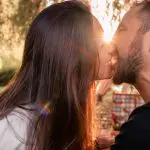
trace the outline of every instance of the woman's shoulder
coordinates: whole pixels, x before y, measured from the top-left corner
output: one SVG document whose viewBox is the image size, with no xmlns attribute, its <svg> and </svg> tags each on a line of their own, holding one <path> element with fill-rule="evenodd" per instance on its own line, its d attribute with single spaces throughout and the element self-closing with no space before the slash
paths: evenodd
<svg viewBox="0 0 150 150">
<path fill-rule="evenodd" d="M 28 112 L 28 111 L 23 109 L 17 108 L 16 108 L 6 117 L 1 120 L 0 121 L 0 149 L 7 150 L 24 150 L 25 148 L 26 137 L 27 131 L 27 125 L 29 121 Z"/>
</svg>

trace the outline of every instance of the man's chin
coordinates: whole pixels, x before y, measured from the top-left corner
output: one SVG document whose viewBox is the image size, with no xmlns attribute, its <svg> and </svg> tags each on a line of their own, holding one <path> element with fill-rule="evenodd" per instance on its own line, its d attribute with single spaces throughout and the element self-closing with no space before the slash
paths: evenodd
<svg viewBox="0 0 150 150">
<path fill-rule="evenodd" d="M 121 77 L 118 76 L 117 73 L 115 73 L 112 79 L 114 84 L 119 85 L 123 83 L 125 82 L 123 81 L 122 81 Z"/>
<path fill-rule="evenodd" d="M 122 63 L 118 64 L 117 63 L 114 69 L 113 67 L 114 72 L 113 70 L 113 75 L 112 79 L 113 83 L 119 85 L 123 83 L 125 81 L 122 81 L 122 73 L 124 70 L 123 71 L 122 66 L 123 68 Z"/>
<path fill-rule="evenodd" d="M 128 68 L 130 68 L 130 65 L 129 67 L 127 63 L 125 67 L 124 65 L 119 66 L 118 71 L 117 69 L 115 73 L 114 74 L 114 75 L 112 79 L 114 84 L 121 85 L 119 84 L 125 83 L 132 84 L 132 85 L 136 83 L 137 72 L 135 70 L 134 72 L 135 68 L 133 68 L 133 70 Z"/>
<path fill-rule="evenodd" d="M 120 80 L 116 78 L 113 78 L 113 83 L 117 85 L 119 85 L 123 83 L 125 83 Z"/>
</svg>

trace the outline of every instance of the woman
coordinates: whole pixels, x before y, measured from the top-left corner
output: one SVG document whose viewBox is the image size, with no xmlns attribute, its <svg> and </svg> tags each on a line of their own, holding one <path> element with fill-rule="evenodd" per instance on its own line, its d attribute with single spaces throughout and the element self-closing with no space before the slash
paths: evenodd
<svg viewBox="0 0 150 150">
<path fill-rule="evenodd" d="M 103 32 L 101 27 L 97 20 L 91 14 L 88 8 L 83 4 L 79 2 L 74 2 L 68 1 L 52 5 L 41 12 L 32 23 L 29 30 L 26 38 L 22 65 L 19 71 L 8 86 L 6 91 L 0 96 L 0 111 L 1 123 L 0 121 L 1 136 L 0 149 L 7 150 L 13 150 L 18 148 L 20 150 L 91 150 L 93 149 L 91 121 L 92 121 L 92 112 L 91 89 L 95 79 L 100 79 L 111 78 L 112 75 L 111 70 L 110 56 L 108 51 L 101 51 L 102 36 Z"/>
</svg>

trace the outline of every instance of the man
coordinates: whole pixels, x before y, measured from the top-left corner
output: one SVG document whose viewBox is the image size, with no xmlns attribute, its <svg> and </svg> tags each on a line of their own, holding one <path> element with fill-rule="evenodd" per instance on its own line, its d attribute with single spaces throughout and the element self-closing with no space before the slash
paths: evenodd
<svg viewBox="0 0 150 150">
<path fill-rule="evenodd" d="M 150 150 L 150 2 L 147 1 L 139 4 L 131 8 L 127 14 L 125 15 L 118 28 L 115 36 L 114 41 L 117 47 L 119 54 L 119 61 L 114 78 L 113 79 L 115 84 L 120 84 L 124 82 L 129 83 L 134 85 L 144 99 L 146 104 L 141 107 L 137 108 L 130 116 L 128 121 L 122 125 L 119 135 L 115 138 L 115 144 L 111 148 L 111 150 Z"/>
</svg>

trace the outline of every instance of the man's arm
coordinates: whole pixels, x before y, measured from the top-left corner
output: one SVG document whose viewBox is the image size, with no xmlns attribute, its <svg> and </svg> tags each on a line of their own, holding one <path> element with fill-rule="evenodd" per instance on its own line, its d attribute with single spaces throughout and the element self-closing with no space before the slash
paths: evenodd
<svg viewBox="0 0 150 150">
<path fill-rule="evenodd" d="M 149 111 L 145 110 L 142 110 L 138 109 L 140 110 L 135 112 L 133 116 L 131 114 L 131 116 L 127 122 L 123 124 L 120 130 L 120 132 L 118 136 L 117 136 L 115 140 L 115 144 L 113 146 L 112 144 L 111 150 L 139 150 L 137 149 L 143 150 L 141 149 L 146 150 L 150 149 L 150 109 Z"/>
</svg>

